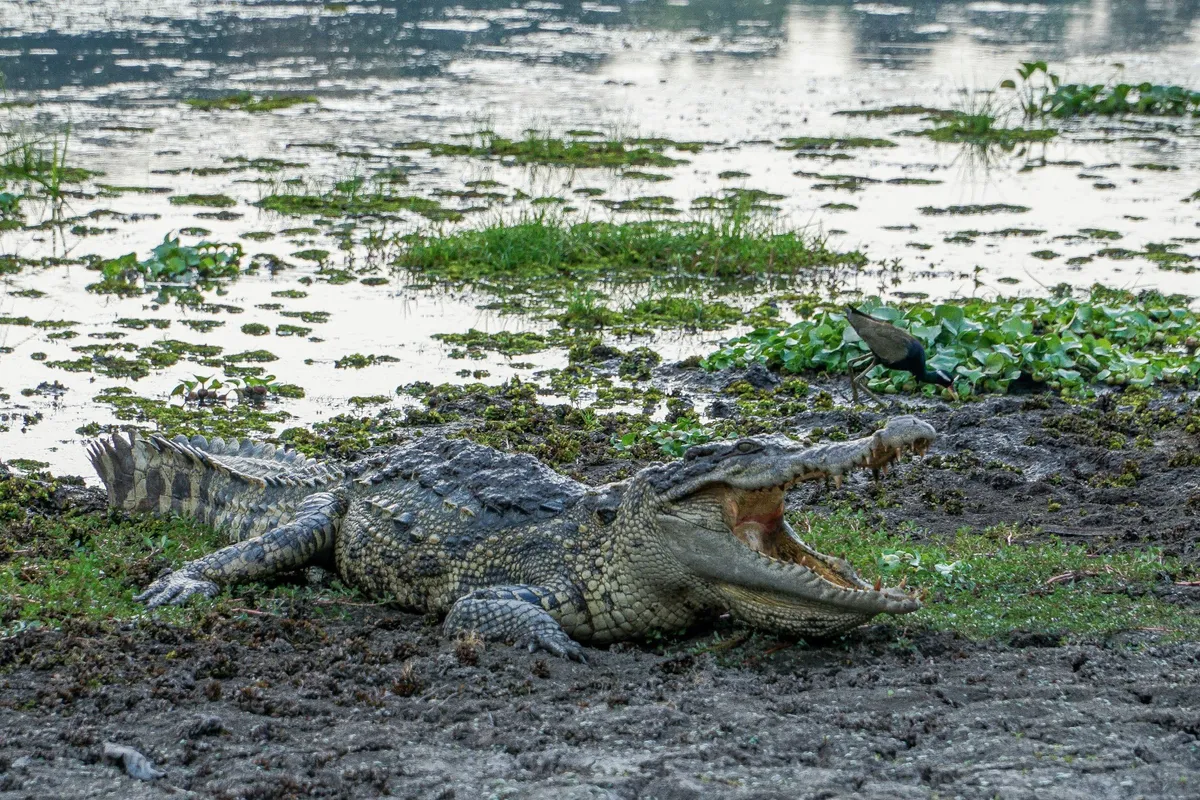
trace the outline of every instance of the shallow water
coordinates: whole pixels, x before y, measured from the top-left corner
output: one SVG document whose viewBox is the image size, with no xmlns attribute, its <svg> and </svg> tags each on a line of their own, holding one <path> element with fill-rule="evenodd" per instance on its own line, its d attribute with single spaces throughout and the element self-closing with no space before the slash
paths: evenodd
<svg viewBox="0 0 1200 800">
<path fill-rule="evenodd" d="M 275 253 L 292 268 L 243 276 L 207 299 L 244 310 L 209 314 L 83 291 L 99 277 L 80 266 L 30 268 L 3 279 L 0 316 L 76 321 L 77 339 L 48 340 L 54 330 L 1 324 L 0 405 L 0 458 L 31 457 L 62 471 L 87 473 L 76 429 L 87 422 L 112 423 L 110 409 L 91 400 L 104 387 L 129 386 L 139 395 L 164 398 L 180 379 L 216 370 L 182 362 L 136 382 L 48 367 L 94 335 L 118 330 L 139 346 L 164 338 L 219 345 L 228 353 L 265 348 L 277 356 L 266 371 L 306 389 L 308 398 L 271 403 L 301 425 L 346 410 L 350 396 L 389 395 L 410 380 L 466 380 L 458 371 L 487 369 L 489 382 L 566 363 L 563 351 L 481 361 L 452 359 L 433 332 L 546 330 L 545 321 L 479 309 L 491 296 L 420 288 L 360 242 L 344 252 L 332 234 L 281 234 L 311 222 L 250 206 L 280 180 L 297 177 L 316 185 L 397 166 L 409 175 L 402 193 L 426 196 L 480 179 L 501 181 L 507 200 L 465 216 L 467 226 L 530 209 L 516 194 L 568 197 L 576 218 L 632 220 L 571 192 L 580 187 L 602 187 L 605 200 L 667 194 L 686 217 L 692 199 L 734 186 L 780 193 L 781 220 L 828 236 L 832 247 L 864 250 L 874 262 L 901 260 L 901 279 L 881 281 L 877 266 L 845 280 L 864 291 L 949 297 L 983 293 L 1037 292 L 1058 282 L 1144 287 L 1200 295 L 1200 277 L 1138 259 L 1065 263 L 1113 245 L 1134 250 L 1174 240 L 1181 252 L 1200 256 L 1197 204 L 1181 201 L 1195 191 L 1200 139 L 1195 121 L 1090 121 L 1070 125 L 1054 143 L 989 153 L 895 133 L 923 126 L 912 116 L 870 120 L 836 115 L 836 111 L 899 104 L 966 108 L 969 90 L 992 88 L 1024 59 L 1046 59 L 1069 81 L 1125 80 L 1200 86 L 1200 2 L 826 4 L 767 2 L 505 3 L 96 2 L 0 2 L 0 71 L 6 76 L 8 100 L 35 103 L 0 110 L 5 126 L 50 131 L 70 123 L 70 163 L 104 172 L 103 184 L 166 187 L 174 194 L 221 193 L 237 199 L 235 219 L 196 218 L 217 209 L 170 205 L 167 194 L 86 195 L 68 198 L 68 217 L 106 209 L 158 218 L 89 220 L 86 225 L 115 231 L 79 236 L 68 227 L 0 232 L 0 252 L 27 257 L 146 254 L 168 232 L 199 225 L 209 241 L 241 241 L 248 254 Z M 621 136 L 660 136 L 713 143 L 666 172 L 673 180 L 650 184 L 601 169 L 534 168 L 393 148 L 408 140 L 443 141 L 484 128 L 517 138 L 528 127 L 554 134 L 586 127 Z M 320 103 L 260 114 L 196 111 L 180 101 L 241 91 L 314 93 Z M 852 160 L 802 159 L 764 139 L 847 135 L 891 138 L 896 148 L 848 150 Z M 328 250 L 330 266 L 359 268 L 377 259 L 385 285 L 323 283 L 315 265 L 291 254 L 313 248 Z M 653 344 L 667 359 L 707 352 L 731 332 L 661 335 Z M 238 166 L 221 160 L 237 156 L 305 163 L 273 174 L 250 170 L 201 175 L 178 170 Z M 1029 206 L 1028 212 L 929 217 L 918 208 L 1000 203 Z M 324 341 L 240 333 L 250 322 L 303 324 Z M 817 188 L 825 182 L 796 172 L 855 174 L 878 180 L 854 192 Z M 334 360 L 351 353 L 390 355 L 399 360 L 356 370 L 333 368 Z M 943 241 L 962 230 L 1043 229 L 1035 236 L 977 236 L 972 244 Z M 288 311 L 327 310 L 329 322 L 310 325 L 257 306 L 275 302 Z M 1054 240 L 1083 228 L 1117 231 L 1117 242 Z M 166 319 L 170 328 L 113 328 L 124 317 Z M 57 399 L 20 392 L 57 379 L 68 389 Z M 197 315 L 226 323 L 202 335 L 180 323 Z M 433 224 L 414 213 L 386 233 L 428 229 Z M 272 298 L 273 290 L 306 290 L 303 300 Z M 901 177 L 942 181 L 929 186 L 888 184 Z M 265 242 L 238 238 L 255 230 L 278 234 Z M 13 294 L 30 288 L 46 293 L 37 299 Z M 1029 255 L 1044 249 L 1058 254 L 1048 261 Z M 730 169 L 750 177 L 720 179 Z"/>
</svg>

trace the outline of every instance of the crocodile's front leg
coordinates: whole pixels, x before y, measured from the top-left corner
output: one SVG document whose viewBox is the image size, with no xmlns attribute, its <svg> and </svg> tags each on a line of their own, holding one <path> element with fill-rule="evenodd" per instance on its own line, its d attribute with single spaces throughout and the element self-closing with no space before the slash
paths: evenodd
<svg viewBox="0 0 1200 800">
<path fill-rule="evenodd" d="M 340 493 L 321 492 L 310 495 L 300 504 L 292 521 L 255 538 L 236 543 L 161 576 L 134 599 L 153 607 L 169 604 L 182 604 L 195 594 L 213 597 L 219 592 L 219 584 L 243 582 L 304 567 L 319 556 L 332 554 L 334 537 L 346 510 L 346 503 Z"/>
<path fill-rule="evenodd" d="M 585 615 L 587 611 L 582 599 L 575 599 L 573 593 L 545 586 L 512 585 L 479 589 L 457 600 L 446 617 L 442 630 L 448 635 L 464 632 L 476 632 L 485 639 L 509 641 L 528 645 L 530 651 L 543 650 L 560 657 L 586 663 L 582 646 L 569 637 L 558 620 L 567 615 Z"/>
</svg>

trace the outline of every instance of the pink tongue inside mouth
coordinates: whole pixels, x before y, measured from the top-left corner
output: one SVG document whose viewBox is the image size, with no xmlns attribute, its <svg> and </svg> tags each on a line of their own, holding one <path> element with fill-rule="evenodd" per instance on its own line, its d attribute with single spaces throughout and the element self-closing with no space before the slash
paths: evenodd
<svg viewBox="0 0 1200 800">
<path fill-rule="evenodd" d="M 748 521 L 737 525 L 734 531 L 735 535 L 753 549 L 759 552 L 764 552 L 767 547 L 768 527 L 759 521 Z"/>
</svg>

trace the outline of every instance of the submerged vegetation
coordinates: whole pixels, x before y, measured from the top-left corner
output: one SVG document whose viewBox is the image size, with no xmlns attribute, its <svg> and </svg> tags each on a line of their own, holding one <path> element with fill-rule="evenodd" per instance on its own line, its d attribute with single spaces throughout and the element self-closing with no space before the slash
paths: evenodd
<svg viewBox="0 0 1200 800">
<path fill-rule="evenodd" d="M 945 123 L 921 132 L 925 136 L 937 142 L 974 144 L 994 144 L 1007 149 L 1021 143 L 1044 142 L 1057 136 L 1057 131 L 1048 128 L 1028 129 L 1020 127 L 1012 128 L 997 126 L 997 115 L 985 112 L 974 113 L 956 113 L 950 116 Z"/>
<path fill-rule="evenodd" d="M 310 95 L 255 95 L 249 92 L 240 92 L 213 98 L 193 98 L 184 100 L 185 104 L 195 109 L 207 111 L 230 110 L 237 110 L 249 112 L 264 112 L 288 108 L 298 105 L 318 103 L 317 97 Z"/>
<path fill-rule="evenodd" d="M 861 304 L 866 312 L 906 328 L 926 346 L 929 367 L 950 373 L 960 394 L 1007 391 L 1015 382 L 1041 384 L 1064 393 L 1086 394 L 1094 383 L 1141 386 L 1163 384 L 1200 385 L 1200 317 L 1187 306 L 1185 298 L 1144 292 L 1141 296 L 1096 286 L 1085 299 L 1075 299 L 1067 288 L 1045 299 L 1016 298 L 936 304 L 918 302 L 899 309 L 870 301 Z M 821 372 L 842 373 L 868 349 L 849 327 L 840 308 L 826 306 L 806 319 L 784 328 L 761 328 L 733 340 L 703 361 L 710 370 L 759 361 L 791 373 Z M 868 375 L 871 390 L 889 393 L 918 388 L 911 375 L 877 366 Z"/>
<path fill-rule="evenodd" d="M 414 212 L 432 220 L 457 220 L 463 218 L 461 213 L 444 207 L 436 200 L 418 196 L 396 194 L 387 181 L 377 179 L 369 182 L 365 178 L 358 177 L 334 183 L 327 189 L 282 186 L 256 203 L 260 208 L 291 216 L 350 217 L 395 215 L 399 212 Z"/>
<path fill-rule="evenodd" d="M 489 131 L 479 131 L 462 143 L 445 143 L 418 141 L 398 143 L 395 148 L 405 150 L 424 150 L 435 156 L 466 156 L 500 158 L 518 164 L 536 164 L 570 166 L 582 168 L 601 167 L 653 167 L 664 168 L 686 163 L 685 159 L 669 157 L 662 152 L 668 147 L 694 153 L 701 149 L 702 143 L 643 138 L 622 140 L 574 137 L 563 139 L 531 131 L 522 139 L 510 139 Z M 669 179 L 669 176 L 656 175 L 651 180 Z M 645 173 L 636 173 L 633 177 L 646 178 Z"/>
</svg>

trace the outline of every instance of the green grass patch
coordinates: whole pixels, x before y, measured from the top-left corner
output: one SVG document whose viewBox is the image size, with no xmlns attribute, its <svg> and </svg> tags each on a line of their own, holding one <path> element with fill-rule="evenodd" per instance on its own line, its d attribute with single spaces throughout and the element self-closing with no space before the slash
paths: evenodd
<svg viewBox="0 0 1200 800">
<path fill-rule="evenodd" d="M 20 129 L 0 129 L 0 189 L 6 184 L 24 185 L 26 195 L 39 194 L 54 200 L 60 200 L 65 185 L 82 183 L 101 173 L 69 165 L 67 160 L 70 141 L 70 130 L 67 126 L 60 131 L 44 134 L 40 134 Z"/>
<path fill-rule="evenodd" d="M 1188 307 L 1186 298 L 1148 292 L 1141 295 L 1095 286 L 1087 297 L 1078 300 L 1066 289 L 1048 298 L 975 299 L 945 304 L 915 303 L 899 308 L 880 305 L 874 300 L 861 304 L 868 313 L 907 328 L 926 348 L 929 367 L 950 372 L 960 394 L 1006 391 L 1014 381 L 1032 381 L 1067 394 L 1089 394 L 1094 382 L 1146 387 L 1158 384 L 1200 385 L 1200 317 Z M 808 318 L 785 328 L 760 328 L 732 341 L 702 362 L 708 370 L 760 361 L 791 373 L 818 372 L 845 373 L 849 363 L 868 351 L 864 343 L 850 330 L 841 307 L 816 309 Z M 868 374 L 869 386 L 876 392 L 892 393 L 917 389 L 912 376 L 877 366 Z"/>
<path fill-rule="evenodd" d="M 667 196 L 657 195 L 653 196 L 642 196 L 621 200 L 600 199 L 595 202 L 614 211 L 627 213 L 640 212 L 667 214 L 679 214 L 678 209 L 674 208 L 674 198 Z"/>
<path fill-rule="evenodd" d="M 543 216 L 497 223 L 481 229 L 418 237 L 395 263 L 421 276 L 457 283 L 497 282 L 521 283 L 527 286 L 550 279 L 576 290 L 580 282 L 607 279 L 635 282 L 658 278 L 704 276 L 732 279 L 748 276 L 788 276 L 809 268 L 863 265 L 867 259 L 859 252 L 840 253 L 826 248 L 822 240 L 806 234 L 782 229 L 747 216 L 729 215 L 707 221 L 685 222 L 663 221 L 622 223 L 594 222 L 567 224 Z"/>
<path fill-rule="evenodd" d="M 938 118 L 952 116 L 954 112 L 936 108 L 917 105 L 895 105 L 890 107 L 844 110 L 833 112 L 838 116 L 861 117 L 872 119 L 885 118 L 893 116 L 918 116 Z"/>
<path fill-rule="evenodd" d="M 272 111 L 305 104 L 315 104 L 319 101 L 313 95 L 255 95 L 249 92 L 239 92 L 214 98 L 192 98 L 184 100 L 185 104 L 192 108 L 205 111 L 215 111 L 236 110 L 254 113 Z"/>
<path fill-rule="evenodd" d="M 95 185 L 103 192 L 115 195 L 124 194 L 169 194 L 173 189 L 166 187 L 116 185 L 101 183 Z"/>
<path fill-rule="evenodd" d="M 145 614 L 144 606 L 133 601 L 132 596 L 151 581 L 163 566 L 180 564 L 211 552 L 224 543 L 219 535 L 187 519 L 140 516 L 130 519 L 118 514 L 92 514 L 72 516 L 26 516 L 25 509 L 46 503 L 52 483 L 46 475 L 42 481 L 22 478 L 0 479 L 0 636 L 31 626 L 54 626 L 66 620 L 83 619 L 101 621 L 132 618 Z M 157 615 L 167 621 L 181 621 L 205 615 L 204 607 L 188 609 L 168 609 Z"/>
<path fill-rule="evenodd" d="M 334 361 L 334 367 L 338 369 L 360 369 L 376 365 L 382 363 L 397 363 L 399 359 L 386 355 L 378 355 L 372 354 L 366 355 L 355 353 L 343 357 Z"/>
<path fill-rule="evenodd" d="M 976 532 L 965 529 L 947 541 L 925 541 L 907 534 L 887 532 L 866 523 L 860 513 L 841 511 L 828 517 L 813 513 L 793 516 L 792 525 L 807 532 L 804 539 L 823 552 L 842 553 L 868 581 L 878 578 L 892 586 L 905 579 L 908 588 L 925 594 L 924 607 L 915 614 L 897 619 L 896 624 L 954 631 L 975 638 L 1004 636 L 1016 630 L 1060 634 L 1066 638 L 1099 636 L 1146 628 L 1176 638 L 1194 638 L 1200 634 L 1200 617 L 1186 607 L 1156 597 L 1153 589 L 1194 576 L 1195 570 L 1155 548 L 1107 552 L 1005 529 Z"/>
<path fill-rule="evenodd" d="M 744 321 L 748 315 L 723 301 L 710 301 L 694 296 L 661 295 L 645 298 L 619 308 L 611 308 L 595 292 L 582 292 L 569 296 L 565 308 L 552 316 L 564 328 L 588 330 L 606 328 L 618 335 L 632 335 L 643 334 L 654 328 L 682 328 L 706 330 L 719 330 Z"/>
<path fill-rule="evenodd" d="M 634 170 L 627 170 L 621 173 L 621 177 L 625 178 L 645 181 L 650 182 L 660 182 L 672 180 L 672 176 L 661 173 L 656 173 Z"/>
</svg>

